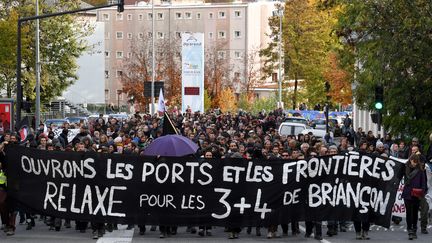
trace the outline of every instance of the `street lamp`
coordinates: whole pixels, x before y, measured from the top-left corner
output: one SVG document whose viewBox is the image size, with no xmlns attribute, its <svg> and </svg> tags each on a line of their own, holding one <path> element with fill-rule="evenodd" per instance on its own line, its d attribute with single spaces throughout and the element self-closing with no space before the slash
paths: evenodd
<svg viewBox="0 0 432 243">
<path fill-rule="evenodd" d="M 152 42 L 151 46 L 152 52 L 152 58 L 151 60 L 152 66 L 151 93 L 151 110 L 150 112 L 152 116 L 155 112 L 154 102 L 155 100 L 154 94 L 155 86 L 154 88 L 155 80 L 155 37 L 155 23 L 154 4 L 154 0 L 152 0 Z"/>
<path fill-rule="evenodd" d="M 276 12 L 276 16 L 280 17 L 279 18 L 279 28 L 278 47 L 279 47 L 278 54 L 279 61 L 278 80 L 278 108 L 283 108 L 282 97 L 282 21 L 284 13 L 284 10 L 282 5 L 281 5 L 277 8 L 279 8 Z"/>
<path fill-rule="evenodd" d="M 120 95 L 122 94 L 122 90 L 117 90 L 117 92 L 118 98 L 117 96 L 118 100 L 118 110 L 120 113 Z"/>
</svg>

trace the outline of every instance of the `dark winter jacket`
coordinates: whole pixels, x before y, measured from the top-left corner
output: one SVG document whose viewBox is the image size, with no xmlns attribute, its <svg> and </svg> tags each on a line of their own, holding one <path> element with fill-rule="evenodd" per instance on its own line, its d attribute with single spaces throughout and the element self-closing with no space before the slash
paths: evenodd
<svg viewBox="0 0 432 243">
<path fill-rule="evenodd" d="M 427 192 L 427 184 L 426 174 L 424 170 L 421 170 L 417 168 L 413 168 L 406 164 L 404 180 L 405 183 L 404 188 L 402 194 L 402 198 L 406 200 L 413 200 L 417 199 L 413 197 L 411 195 L 411 190 L 414 188 L 418 188 L 423 189 L 425 195 Z"/>
</svg>

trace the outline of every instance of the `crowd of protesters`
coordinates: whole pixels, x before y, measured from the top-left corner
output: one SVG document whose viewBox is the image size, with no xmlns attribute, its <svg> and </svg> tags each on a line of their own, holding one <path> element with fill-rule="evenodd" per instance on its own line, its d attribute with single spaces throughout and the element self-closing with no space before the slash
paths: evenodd
<svg viewBox="0 0 432 243">
<path fill-rule="evenodd" d="M 189 112 L 182 114 L 175 109 L 168 114 L 179 133 L 191 139 L 199 145 L 198 155 L 205 158 L 286 159 L 306 159 L 311 157 L 335 154 L 352 150 L 384 156 L 391 156 L 404 159 L 409 159 L 406 167 L 405 188 L 403 195 L 407 209 L 407 223 L 409 238 L 415 240 L 419 210 L 421 214 L 421 233 L 427 234 L 428 206 L 425 197 L 419 199 L 412 196 L 409 190 L 420 187 L 426 192 L 426 170 L 430 172 L 432 156 L 432 145 L 426 152 L 416 137 L 409 142 L 401 140 L 395 141 L 389 133 L 383 138 L 375 137 L 371 130 L 366 133 L 359 128 L 355 132 L 349 119 L 344 122 L 344 134 L 339 144 L 329 143 L 324 139 L 316 137 L 312 134 L 285 136 L 278 135 L 277 129 L 286 116 L 280 109 L 267 113 L 262 112 L 255 116 L 244 112 L 221 114 L 217 109 L 204 113 L 195 113 Z M 43 123 L 36 129 L 30 129 L 26 138 L 20 138 L 18 133 L 5 132 L 1 138 L 0 151 L 6 142 L 46 150 L 81 151 L 94 151 L 104 153 L 127 154 L 142 154 L 143 150 L 156 138 L 163 135 L 160 117 L 147 114 L 141 115 L 137 113 L 126 120 L 111 118 L 107 119 L 102 115 L 96 119 L 73 124 L 64 123 L 62 128 L 46 127 Z M 36 216 L 20 210 L 19 206 L 6 196 L 7 187 L 5 180 L 7 173 L 7 162 L 0 156 L 0 197 L 0 207 L 2 226 L 7 235 L 13 235 L 15 231 L 17 214 L 19 214 L 20 224 L 26 223 L 28 231 L 34 227 Z M 71 228 L 71 221 L 42 216 L 38 217 L 53 230 L 61 230 L 61 227 Z M 306 222 L 305 238 L 313 236 L 318 240 L 322 239 L 322 222 Z M 111 231 L 117 229 L 115 224 L 90 223 L 94 239 L 102 237 L 105 231 Z M 328 221 L 326 235 L 330 237 L 347 230 L 347 222 Z M 361 222 L 353 222 L 357 239 L 369 239 L 369 222 L 365 220 Z M 159 226 L 161 238 L 177 233 L 176 227 Z M 279 237 L 277 225 L 267 228 L 267 238 Z M 241 228 L 226 228 L 230 239 L 238 238 Z M 211 227 L 199 226 L 198 231 L 199 236 L 211 236 Z M 85 233 L 88 227 L 89 222 L 75 222 L 76 230 Z M 298 222 L 291 222 L 292 235 L 300 234 Z M 68 138 L 72 128 L 80 130 L 73 139 Z M 288 235 L 288 225 L 281 225 L 283 235 Z M 196 227 L 187 227 L 187 232 L 196 233 Z M 139 229 L 140 234 L 144 234 L 147 228 L 142 225 Z M 257 227 L 255 231 L 256 236 L 261 236 L 261 228 Z M 61 129 L 60 134 L 56 136 L 55 129 Z M 246 231 L 250 235 L 253 229 L 249 227 Z M 150 230 L 156 230 L 153 225 Z M 127 227 L 132 230 L 133 225 Z"/>
</svg>

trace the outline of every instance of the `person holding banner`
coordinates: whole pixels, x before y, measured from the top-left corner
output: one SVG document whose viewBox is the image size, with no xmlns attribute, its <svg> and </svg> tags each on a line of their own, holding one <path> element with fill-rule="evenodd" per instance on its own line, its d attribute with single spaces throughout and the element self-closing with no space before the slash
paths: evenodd
<svg viewBox="0 0 432 243">
<path fill-rule="evenodd" d="M 198 235 L 202 237 L 207 236 L 212 236 L 211 227 L 212 226 L 199 226 L 199 228 Z M 213 159 L 213 154 L 211 150 L 208 150 L 204 152 L 204 158 L 207 159 Z"/>
<path fill-rule="evenodd" d="M 6 175 L 2 168 L 2 162 L 0 162 L 0 215 L 2 224 L 1 229 L 4 230 L 8 221 L 8 215 L 6 201 L 7 194 L 6 191 L 6 181 L 7 183 Z"/>
<path fill-rule="evenodd" d="M 428 234 L 427 228 L 428 222 L 428 220 L 429 206 L 427 202 L 426 197 L 422 197 L 421 199 L 420 197 L 420 217 L 421 233 L 424 234 Z M 413 145 L 411 148 L 411 154 L 415 154 L 419 156 L 420 158 L 420 163 L 422 168 L 426 169 L 427 159 L 420 151 L 420 147 L 417 145 Z"/>
<path fill-rule="evenodd" d="M 427 190 L 426 183 L 426 174 L 424 168 L 421 163 L 420 156 L 417 154 L 413 154 L 409 159 L 406 165 L 405 170 L 404 180 L 405 184 L 402 194 L 406 208 L 406 215 L 408 235 L 409 235 L 409 240 L 417 239 L 417 230 L 418 214 L 420 205 L 420 201 L 424 196 Z"/>
<path fill-rule="evenodd" d="M 305 237 L 308 238 L 310 238 L 312 234 L 312 233 L 315 229 L 314 235 L 314 238 L 321 241 L 323 239 L 322 234 L 322 221 L 307 221 L 305 222 L 306 230 Z M 327 152 L 327 148 L 323 145 L 319 148 L 319 155 L 321 156 L 325 156 Z M 311 152 L 310 155 L 309 159 L 317 156 L 316 152 Z"/>
</svg>

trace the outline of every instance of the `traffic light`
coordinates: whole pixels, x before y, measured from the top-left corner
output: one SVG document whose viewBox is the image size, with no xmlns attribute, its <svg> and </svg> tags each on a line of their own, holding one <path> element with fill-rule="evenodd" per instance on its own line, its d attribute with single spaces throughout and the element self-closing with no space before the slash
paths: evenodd
<svg viewBox="0 0 432 243">
<path fill-rule="evenodd" d="M 124 10 L 124 0 L 118 0 L 118 6 L 117 11 L 119 12 L 123 12 Z"/>
<path fill-rule="evenodd" d="M 372 122 L 376 124 L 380 123 L 381 120 L 382 122 L 382 114 L 380 113 L 372 113 L 370 114 Z"/>
<path fill-rule="evenodd" d="M 383 91 L 384 91 L 382 86 L 376 86 L 375 89 L 375 99 L 374 106 L 376 110 L 381 110 L 383 107 Z"/>
</svg>

